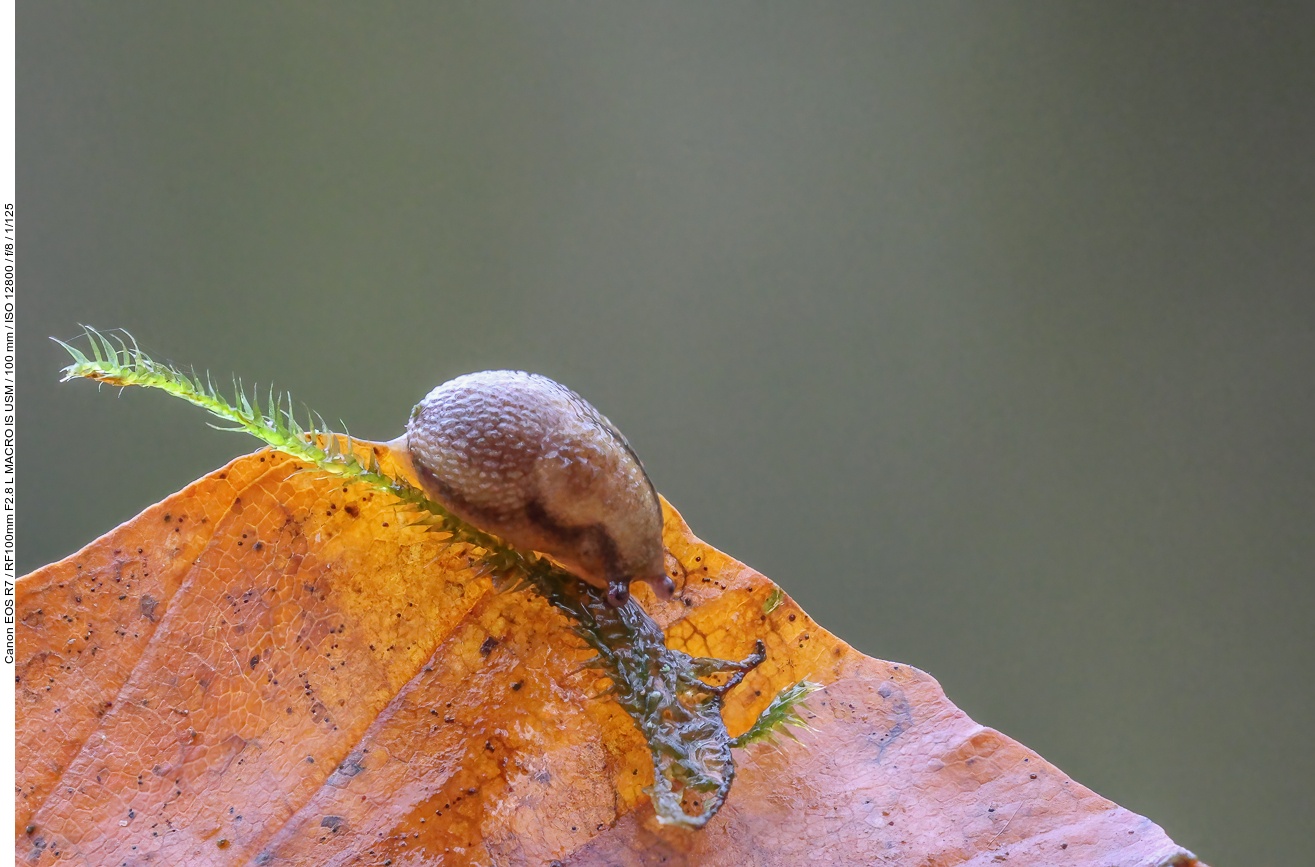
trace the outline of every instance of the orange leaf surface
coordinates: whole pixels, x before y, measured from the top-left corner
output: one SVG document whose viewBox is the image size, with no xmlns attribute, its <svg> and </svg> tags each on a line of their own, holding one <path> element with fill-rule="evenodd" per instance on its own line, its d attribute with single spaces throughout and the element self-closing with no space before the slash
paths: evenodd
<svg viewBox="0 0 1315 867">
<path fill-rule="evenodd" d="M 746 729 L 779 689 L 805 678 L 825 684 L 806 705 L 811 727 L 791 739 L 736 750 L 740 773 L 721 812 L 701 831 L 658 825 L 645 792 L 653 773 L 648 747 L 625 712 L 605 697 L 567 620 L 532 591 L 498 593 L 458 547 L 419 527 L 383 493 L 306 471 L 285 455 L 262 450 L 203 478 L 77 553 L 20 579 L 17 586 L 17 850 L 22 863 L 331 865 L 360 864 L 782 865 L 835 864 L 1189 865 L 1199 863 L 1151 822 L 1096 795 L 1022 745 L 971 720 L 920 670 L 863 656 L 813 622 L 788 597 L 766 614 L 774 583 L 695 538 L 668 506 L 664 537 L 679 596 L 666 605 L 636 584 L 638 599 L 666 630 L 668 645 L 695 655 L 739 659 L 765 640 L 769 658 L 728 695 L 724 717 L 733 736 Z M 375 447 L 387 472 L 404 473 L 382 446 Z"/>
</svg>

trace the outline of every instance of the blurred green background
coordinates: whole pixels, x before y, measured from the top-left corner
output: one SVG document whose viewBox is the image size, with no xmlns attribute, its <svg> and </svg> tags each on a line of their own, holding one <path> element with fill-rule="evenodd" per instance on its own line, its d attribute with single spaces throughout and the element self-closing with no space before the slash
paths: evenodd
<svg viewBox="0 0 1315 867">
<path fill-rule="evenodd" d="M 160 357 L 279 385 L 363 437 L 392 438 L 425 391 L 462 371 L 507 366 L 544 372 L 581 392 L 625 430 L 658 484 L 700 536 L 779 581 L 820 622 L 865 652 L 927 669 L 974 719 L 1018 738 L 1100 793 L 1160 823 L 1175 839 L 1217 865 L 1303 863 L 1312 841 L 1315 506 L 1315 17 L 1309 4 L 971 3 L 75 3 L 19 2 L 20 573 L 64 556 L 255 443 L 207 428 L 201 412 L 163 396 L 55 384 L 65 356 L 46 336 L 75 337 L 78 323 L 127 328 Z"/>
</svg>

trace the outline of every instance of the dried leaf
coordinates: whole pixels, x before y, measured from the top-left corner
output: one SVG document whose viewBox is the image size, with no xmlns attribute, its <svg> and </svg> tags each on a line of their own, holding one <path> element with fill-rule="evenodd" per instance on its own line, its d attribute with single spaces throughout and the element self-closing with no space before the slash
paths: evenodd
<svg viewBox="0 0 1315 867">
<path fill-rule="evenodd" d="M 383 491 L 310 472 L 288 456 L 262 450 L 207 476 L 77 553 L 20 579 L 17 586 L 18 854 L 28 863 L 138 864 L 656 864 L 1016 864 L 1185 865 L 1197 863 L 1154 824 L 1099 797 L 1008 737 L 975 724 L 947 700 L 934 679 L 912 667 L 866 658 L 819 627 L 769 580 L 696 539 L 673 510 L 667 510 L 665 538 L 680 594 L 666 605 L 641 588 L 640 601 L 665 629 L 668 645 L 696 656 L 742 659 L 763 639 L 768 659 L 727 695 L 724 718 L 732 735 L 744 733 L 780 690 L 805 679 L 823 684 L 800 712 L 809 726 L 789 737 L 736 750 L 740 773 L 722 811 L 701 831 L 658 825 L 644 788 L 653 782 L 648 747 L 629 716 L 608 698 L 571 623 L 533 591 L 497 592 L 465 548 L 428 531 Z M 401 472 L 383 447 L 373 447 L 385 472 Z"/>
</svg>

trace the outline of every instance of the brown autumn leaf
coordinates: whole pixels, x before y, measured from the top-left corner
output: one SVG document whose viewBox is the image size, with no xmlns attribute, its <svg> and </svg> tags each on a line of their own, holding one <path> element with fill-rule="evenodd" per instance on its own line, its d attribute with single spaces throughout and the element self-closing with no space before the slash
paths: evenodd
<svg viewBox="0 0 1315 867">
<path fill-rule="evenodd" d="M 456 547 L 417 527 L 383 493 L 309 472 L 285 455 L 261 450 L 205 477 L 70 557 L 25 576 L 17 584 L 17 853 L 23 864 L 465 865 L 829 864 L 1198 865 L 1152 822 L 1103 799 L 1007 736 L 974 723 L 920 670 L 863 656 L 814 623 L 788 597 L 766 614 L 775 584 L 696 538 L 668 506 L 664 539 L 680 594 L 666 605 L 642 588 L 639 600 L 666 630 L 668 644 L 696 655 L 741 659 L 761 637 L 769 657 L 728 695 L 724 718 L 732 734 L 745 730 L 778 690 L 806 677 L 826 685 L 807 703 L 811 729 L 790 740 L 738 749 L 739 774 L 723 810 L 700 832 L 658 825 L 643 787 L 653 782 L 649 750 L 628 715 L 604 697 L 565 618 L 532 592 L 498 593 Z M 378 446 L 386 471 L 403 472 Z"/>
</svg>

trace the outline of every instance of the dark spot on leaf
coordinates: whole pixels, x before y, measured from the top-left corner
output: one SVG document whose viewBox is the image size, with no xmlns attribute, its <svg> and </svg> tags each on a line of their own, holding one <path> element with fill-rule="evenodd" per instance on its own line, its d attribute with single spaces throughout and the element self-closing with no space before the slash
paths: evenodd
<svg viewBox="0 0 1315 867">
<path fill-rule="evenodd" d="M 488 636 L 482 644 L 479 651 L 481 655 L 486 657 L 497 647 L 499 643 L 498 639 L 492 636 Z"/>
<path fill-rule="evenodd" d="M 151 622 L 155 622 L 155 611 L 160 601 L 147 594 L 142 596 L 139 605 L 140 612 L 144 616 Z"/>
<path fill-rule="evenodd" d="M 363 758 L 363 751 L 357 750 L 352 753 L 338 766 L 327 782 L 331 785 L 341 785 L 349 778 L 354 777 L 365 769 L 360 763 Z"/>
</svg>

